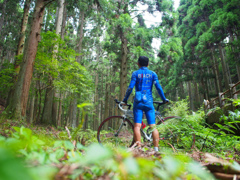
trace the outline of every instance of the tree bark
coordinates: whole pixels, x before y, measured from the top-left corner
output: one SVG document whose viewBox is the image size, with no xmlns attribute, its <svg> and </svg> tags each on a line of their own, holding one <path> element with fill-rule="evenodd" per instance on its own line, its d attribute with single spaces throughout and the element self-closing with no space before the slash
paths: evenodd
<svg viewBox="0 0 240 180">
<path fill-rule="evenodd" d="M 4 0 L 2 4 L 3 4 L 2 9 L 0 21 L 0 29 L 1 29 L 0 33 L 0 37 L 2 37 L 2 28 L 4 24 L 5 17 L 6 9 L 7 0 Z"/>
<path fill-rule="evenodd" d="M 2 56 L 3 58 L 2 51 L 3 53 L 3 48 L 2 44 L 4 41 L 4 36 L 2 34 L 3 31 L 2 31 L 4 24 L 5 17 L 6 13 L 6 10 L 7 0 L 4 0 L 2 4 L 2 5 L 1 9 L 2 8 L 1 12 L 0 23 L 0 61 L 1 59 L 0 64 L 0 70 L 3 63 L 3 59 Z"/>
<path fill-rule="evenodd" d="M 189 95 L 190 107 L 191 110 L 194 110 L 193 105 L 193 99 L 192 92 L 191 81 L 188 81 L 188 91 Z"/>
<path fill-rule="evenodd" d="M 229 80 L 226 64 L 224 54 L 223 49 L 221 44 L 219 42 L 218 46 L 219 48 L 219 52 L 221 60 L 222 65 L 223 75 L 225 87 L 226 91 L 229 87 Z"/>
<path fill-rule="evenodd" d="M 67 4 L 68 3 L 64 2 L 63 16 L 62 20 L 61 35 L 61 39 L 64 39 L 65 32 L 65 28 L 67 17 L 67 7 L 66 9 Z"/>
<path fill-rule="evenodd" d="M 197 82 L 193 82 L 194 88 L 194 95 L 195 105 L 193 105 L 194 109 L 195 112 L 199 107 L 200 102 L 199 97 L 199 93 L 198 86 Z"/>
<path fill-rule="evenodd" d="M 101 88 L 102 92 L 101 90 L 101 96 L 99 97 L 104 97 L 103 89 L 104 91 L 103 87 L 104 83 L 103 72 L 101 75 Z M 103 111 L 104 113 L 103 109 L 104 111 L 103 104 L 103 99 L 101 99 L 101 103 L 100 112 L 100 119 L 103 120 L 104 120 L 103 117 Z"/>
<path fill-rule="evenodd" d="M 62 93 L 60 93 L 59 102 L 58 108 L 59 106 L 58 115 L 57 122 L 57 126 L 61 126 L 62 125 L 61 121 L 62 107 Z"/>
<path fill-rule="evenodd" d="M 94 126 L 94 130 L 97 130 L 98 124 L 98 110 L 99 106 L 98 93 L 98 73 L 97 73 L 95 75 L 95 87 L 94 102 L 95 108 L 94 113 L 95 115 L 93 116 Z M 97 71 L 97 70 L 96 68 L 96 73 Z"/>
<path fill-rule="evenodd" d="M 40 34 L 44 11 L 45 5 L 46 0 L 37 0 L 35 7 L 31 29 L 27 45 L 25 47 L 23 58 L 21 65 L 19 76 L 17 81 L 15 84 L 14 92 L 11 98 L 10 97 L 10 102 L 8 108 L 8 112 L 11 112 L 11 117 L 19 118 L 20 119 L 21 117 L 25 117 L 26 113 L 26 109 L 29 92 L 32 77 L 33 71 L 34 62 L 36 55 L 39 39 L 40 41 Z"/>
<path fill-rule="evenodd" d="M 105 100 L 104 115 L 104 119 L 106 119 L 109 115 L 109 83 L 107 82 L 107 78 L 109 74 L 108 73 L 107 71 L 106 81 L 105 86 Z M 108 69 L 106 70 L 108 71 Z"/>
<path fill-rule="evenodd" d="M 219 76 L 219 72 L 218 63 L 215 57 L 214 53 L 214 49 L 213 47 L 211 48 L 212 60 L 213 70 L 216 78 L 215 80 L 216 88 L 216 92 L 218 95 L 220 91 L 221 92 L 222 91 L 221 84 Z"/>
<path fill-rule="evenodd" d="M 24 6 L 24 10 L 22 22 L 21 27 L 20 37 L 19 39 L 17 51 L 17 56 L 23 54 L 24 45 L 25 41 L 25 34 L 28 22 L 29 11 L 30 7 L 31 0 L 26 0 Z M 18 75 L 19 71 L 20 66 L 17 60 L 15 62 L 15 70 Z"/>
<path fill-rule="evenodd" d="M 127 49 L 128 42 L 122 29 L 120 27 L 120 38 L 122 43 L 121 44 L 121 59 L 120 76 L 120 101 L 122 101 L 126 92 L 127 88 L 127 63 L 128 47 Z"/>
<path fill-rule="evenodd" d="M 53 91 L 52 86 L 51 86 L 47 88 L 46 91 L 44 104 L 43 111 L 42 115 L 41 122 L 45 124 L 52 124 L 52 113 L 53 97 Z"/>
<path fill-rule="evenodd" d="M 72 110 L 71 114 L 72 113 L 71 119 L 72 125 L 71 123 L 72 128 L 75 128 L 77 125 L 77 97 L 78 99 L 77 94 L 75 94 L 74 97 L 72 104 Z"/>
<path fill-rule="evenodd" d="M 18 56 L 22 54 L 23 54 L 24 45 L 25 41 L 25 34 L 27 26 L 28 20 L 29 11 L 30 7 L 31 0 L 26 0 L 24 6 L 24 11 L 22 20 L 20 36 L 18 44 L 17 51 L 16 55 Z M 16 82 L 18 74 L 19 74 L 20 68 L 20 62 L 15 58 L 14 66 L 15 70 L 15 75 L 13 77 L 14 82 Z M 13 91 L 14 91 L 13 87 L 12 87 L 9 92 L 8 96 L 9 96 L 7 100 L 7 104 L 8 106 L 10 102 L 9 101 L 11 96 L 13 96 Z"/>
<path fill-rule="evenodd" d="M 58 8 L 58 12 L 56 24 L 56 34 L 60 35 L 61 34 L 63 19 L 64 3 L 65 0 L 60 0 Z M 55 126 L 57 126 L 57 117 L 58 119 L 57 115 L 58 105 L 56 100 L 59 99 L 59 94 L 57 93 L 55 88 L 53 86 L 53 100 L 51 101 L 53 101 L 52 105 L 53 103 L 52 110 L 52 124 Z M 53 58 L 55 59 L 57 58 L 56 54 L 58 53 L 58 49 L 59 45 L 57 43 L 54 47 L 54 49 Z"/>
<path fill-rule="evenodd" d="M 83 30 L 85 19 L 85 14 L 83 10 L 81 10 L 79 18 L 79 25 L 80 25 L 78 34 L 79 40 L 78 44 L 76 45 L 77 49 L 77 51 L 80 55 L 76 57 L 77 62 L 79 62 L 80 64 L 81 60 L 82 44 L 83 39 L 84 35 Z"/>
</svg>

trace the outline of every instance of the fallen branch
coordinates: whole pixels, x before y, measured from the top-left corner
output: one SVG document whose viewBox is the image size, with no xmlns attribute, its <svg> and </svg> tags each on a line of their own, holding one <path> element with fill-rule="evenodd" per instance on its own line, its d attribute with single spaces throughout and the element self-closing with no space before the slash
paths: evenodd
<svg viewBox="0 0 240 180">
<path fill-rule="evenodd" d="M 174 152 L 175 154 L 176 152 L 176 151 L 172 144 L 168 143 L 167 144 L 171 146 Z"/>
<path fill-rule="evenodd" d="M 69 130 L 66 125 L 65 128 L 68 134 L 69 139 L 71 140 L 72 138 Z"/>
</svg>

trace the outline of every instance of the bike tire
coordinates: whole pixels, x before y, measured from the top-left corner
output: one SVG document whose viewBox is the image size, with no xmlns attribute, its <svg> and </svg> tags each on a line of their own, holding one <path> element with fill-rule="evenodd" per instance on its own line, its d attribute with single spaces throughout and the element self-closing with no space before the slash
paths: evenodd
<svg viewBox="0 0 240 180">
<path fill-rule="evenodd" d="M 98 129 L 97 136 L 98 142 L 103 145 L 107 145 L 116 147 L 117 146 L 121 146 L 130 147 L 133 145 L 134 141 L 133 129 L 134 127 L 132 123 L 127 119 L 125 119 L 121 116 L 111 116 L 104 120 L 100 125 Z M 124 124 L 121 129 L 119 133 L 117 135 L 117 132 L 119 129 L 122 122 L 124 122 Z"/>
<path fill-rule="evenodd" d="M 159 133 L 159 139 L 160 137 L 159 146 L 160 148 L 165 145 L 165 147 L 167 146 L 173 149 L 173 151 L 184 150 L 184 151 L 193 149 L 193 148 L 195 144 L 195 136 L 193 128 L 184 120 L 180 117 L 176 116 L 171 116 L 163 118 L 158 121 L 157 126 Z"/>
</svg>

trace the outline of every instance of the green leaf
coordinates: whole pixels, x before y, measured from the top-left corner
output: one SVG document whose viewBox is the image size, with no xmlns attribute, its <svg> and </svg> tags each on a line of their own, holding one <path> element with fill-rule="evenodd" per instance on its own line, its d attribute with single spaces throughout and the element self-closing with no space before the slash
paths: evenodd
<svg viewBox="0 0 240 180">
<path fill-rule="evenodd" d="M 26 139 L 30 139 L 32 134 L 32 130 L 24 127 L 22 126 L 20 129 L 20 134 L 24 136 Z"/>
<path fill-rule="evenodd" d="M 15 127 L 12 127 L 16 132 L 20 132 L 20 127 L 19 127 L 13 126 Z"/>
<path fill-rule="evenodd" d="M 187 167 L 187 168 L 191 173 L 196 175 L 201 179 L 214 179 L 212 175 L 210 173 L 203 169 L 203 168 L 199 163 L 195 162 L 191 163 L 189 163 Z"/>
<path fill-rule="evenodd" d="M 68 141 L 64 141 L 64 147 L 69 150 L 73 150 L 74 148 L 74 146 L 72 142 Z"/>
<path fill-rule="evenodd" d="M 97 144 L 93 144 L 91 145 L 90 145 L 86 152 L 85 159 L 84 158 L 83 163 L 88 163 L 86 164 L 94 163 L 98 163 L 102 161 L 106 160 L 111 157 L 112 157 L 113 154 L 111 150 L 102 146 L 103 145 Z"/>
<path fill-rule="evenodd" d="M 32 180 L 32 178 L 28 170 L 19 159 L 10 154 L 9 151 L 4 149 L 0 148 L 0 180 L 12 180 L 21 179 L 28 180 Z"/>
<path fill-rule="evenodd" d="M 136 161 L 133 157 L 129 157 L 125 159 L 123 163 L 124 163 L 126 169 L 129 174 L 138 174 L 139 172 L 139 167 Z"/>
</svg>

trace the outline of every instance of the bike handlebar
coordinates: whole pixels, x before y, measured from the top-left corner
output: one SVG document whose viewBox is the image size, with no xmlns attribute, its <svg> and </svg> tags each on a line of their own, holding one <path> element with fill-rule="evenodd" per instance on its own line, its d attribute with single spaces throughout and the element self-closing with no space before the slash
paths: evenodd
<svg viewBox="0 0 240 180">
<path fill-rule="evenodd" d="M 117 100 L 117 99 L 113 100 L 118 104 L 119 109 L 123 110 L 121 111 L 127 111 L 121 107 L 124 106 L 122 105 L 128 106 L 129 111 L 131 107 L 131 104 L 126 104 L 123 102 Z M 153 103 L 157 104 L 157 111 L 158 111 L 160 106 L 165 104 L 167 103 L 163 101 L 159 102 L 161 101 L 153 101 Z"/>
<path fill-rule="evenodd" d="M 122 105 L 128 106 L 129 111 L 131 107 L 131 104 L 126 104 L 123 102 L 117 100 L 117 99 L 113 100 L 118 104 L 119 109 L 123 110 L 121 111 L 127 111 L 121 107 L 124 106 Z"/>
</svg>

